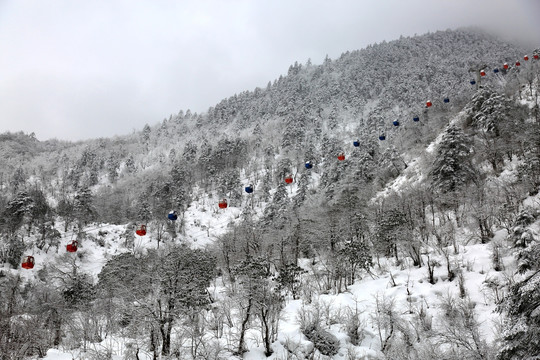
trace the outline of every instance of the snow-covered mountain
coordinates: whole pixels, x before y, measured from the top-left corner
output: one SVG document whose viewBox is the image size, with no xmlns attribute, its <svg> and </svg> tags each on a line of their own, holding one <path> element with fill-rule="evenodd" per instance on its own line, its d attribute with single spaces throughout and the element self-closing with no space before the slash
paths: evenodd
<svg viewBox="0 0 540 360">
<path fill-rule="evenodd" d="M 158 358 L 333 359 L 521 359 L 538 356 L 540 290 L 538 269 L 540 214 L 540 138 L 538 97 L 540 66 L 537 49 L 524 49 L 472 29 L 443 31 L 376 44 L 318 65 L 294 63 L 285 75 L 263 87 L 229 97 L 200 115 L 185 110 L 129 136 L 79 142 L 41 141 L 22 133 L 0 135 L 0 263 L 0 355 L 7 359 L 46 355 L 46 359 L 154 359 Z M 32 256 L 34 268 L 22 270 L 20 263 Z M 166 215 L 175 209 L 179 218 L 173 222 Z"/>
</svg>

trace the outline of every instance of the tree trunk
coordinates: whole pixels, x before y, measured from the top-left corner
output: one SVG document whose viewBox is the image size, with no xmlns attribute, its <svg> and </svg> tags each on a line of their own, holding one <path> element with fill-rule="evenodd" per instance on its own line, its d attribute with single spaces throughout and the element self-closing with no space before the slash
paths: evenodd
<svg viewBox="0 0 540 360">
<path fill-rule="evenodd" d="M 153 326 L 150 331 L 150 341 L 151 339 L 150 349 L 153 353 L 153 360 L 158 360 L 158 353 L 157 355 L 158 345 L 156 344 L 155 333 Z"/>
<path fill-rule="evenodd" d="M 167 356 L 170 354 L 171 335 L 173 323 L 173 318 L 169 316 L 166 319 L 162 320 L 161 324 L 160 325 L 160 331 L 163 339 L 162 350 L 162 355 Z"/>
<path fill-rule="evenodd" d="M 54 334 L 53 347 L 54 345 L 56 347 L 60 345 L 62 332 L 61 331 L 62 320 L 57 311 L 55 309 L 54 311 L 53 318 Z"/>
<path fill-rule="evenodd" d="M 248 304 L 245 317 L 242 322 L 240 336 L 237 352 L 237 355 L 242 355 L 245 351 L 245 333 L 247 329 L 247 324 L 249 320 L 251 314 L 252 302 L 253 301 L 251 296 L 249 296 L 248 300 Z"/>
<path fill-rule="evenodd" d="M 478 222 L 480 233 L 481 239 L 481 243 L 484 244 L 488 243 L 491 236 L 491 230 L 490 230 L 486 220 L 478 218 Z"/>
<path fill-rule="evenodd" d="M 295 245 L 294 252 L 294 264 L 297 265 L 298 265 L 299 252 L 300 248 L 300 242 L 299 240 L 301 232 L 300 231 L 300 221 L 298 224 L 298 231 L 293 235 L 294 237 L 294 247 Z"/>
<path fill-rule="evenodd" d="M 268 322 L 268 315 L 270 311 L 271 310 L 267 310 L 263 309 L 261 309 L 261 318 L 263 329 L 263 335 L 265 346 L 265 354 L 268 358 L 271 354 L 272 356 L 273 351 L 271 347 L 271 333 Z"/>
</svg>

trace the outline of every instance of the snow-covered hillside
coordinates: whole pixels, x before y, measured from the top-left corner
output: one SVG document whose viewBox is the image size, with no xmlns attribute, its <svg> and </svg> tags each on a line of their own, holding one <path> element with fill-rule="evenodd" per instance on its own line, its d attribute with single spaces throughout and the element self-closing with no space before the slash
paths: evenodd
<svg viewBox="0 0 540 360">
<path fill-rule="evenodd" d="M 540 224 L 540 122 L 538 100 L 540 61 L 533 57 L 517 66 L 525 50 L 490 36 L 467 30 L 450 30 L 374 45 L 317 65 L 296 63 L 289 72 L 264 88 L 231 96 L 202 114 L 183 111 L 130 136 L 77 143 L 41 142 L 25 133 L 0 135 L 0 358 L 91 359 L 385 359 L 400 360 L 457 359 L 522 359 L 540 354 L 539 288 Z M 33 257 L 33 269 L 22 269 L 21 262 Z M 170 210 L 177 210 L 177 221 L 167 219 Z M 487 65 L 471 74 L 468 70 L 480 63 Z M 77 250 L 69 253 L 67 246 L 76 240 Z"/>
</svg>

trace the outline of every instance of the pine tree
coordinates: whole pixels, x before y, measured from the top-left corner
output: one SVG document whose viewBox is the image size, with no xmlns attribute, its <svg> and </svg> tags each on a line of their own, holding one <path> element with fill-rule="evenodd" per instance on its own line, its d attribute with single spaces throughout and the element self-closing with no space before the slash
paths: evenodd
<svg viewBox="0 0 540 360">
<path fill-rule="evenodd" d="M 184 147 L 182 155 L 185 161 L 189 162 L 193 162 L 196 158 L 197 154 L 197 147 L 195 143 L 191 140 L 189 140 Z"/>
<path fill-rule="evenodd" d="M 6 223 L 9 236 L 10 235 L 14 235 L 17 230 L 26 222 L 29 221 L 34 207 L 34 202 L 31 196 L 25 191 L 19 191 L 16 195 L 12 200 L 8 202 L 4 212 L 3 217 Z"/>
<path fill-rule="evenodd" d="M 148 199 L 148 194 L 147 192 L 143 192 L 139 195 L 136 208 L 137 210 L 137 219 L 143 223 L 147 223 L 149 220 L 153 218 L 152 216 L 152 212 L 147 197 Z"/>
<path fill-rule="evenodd" d="M 136 172 L 136 167 L 133 155 L 130 154 L 126 160 L 125 161 L 125 168 L 128 174 L 132 174 Z"/>
<path fill-rule="evenodd" d="M 26 176 L 22 167 L 18 167 L 13 175 L 12 180 L 11 178 L 10 184 L 12 187 L 14 193 L 16 193 L 23 186 L 26 181 Z"/>
<path fill-rule="evenodd" d="M 277 186 L 276 192 L 274 194 L 271 203 L 266 206 L 264 213 L 264 220 L 265 224 L 272 227 L 276 229 L 282 229 L 288 221 L 289 217 L 288 210 L 289 205 L 289 201 L 287 185 L 284 181 L 280 181 Z"/>
<path fill-rule="evenodd" d="M 114 184 L 116 181 L 118 177 L 118 171 L 120 164 L 120 162 L 117 155 L 115 154 L 111 154 L 107 162 L 107 174 L 110 182 Z"/>
<path fill-rule="evenodd" d="M 510 360 L 533 359 L 540 357 L 540 267 L 537 260 L 540 256 L 540 243 L 537 241 L 532 241 L 528 247 L 520 251 L 518 257 L 519 266 L 518 270 L 522 273 L 526 275 L 524 279 L 511 286 L 509 294 L 498 308 L 499 312 L 505 313 L 507 316 L 502 337 L 502 347 L 499 351 L 498 355 L 498 359 L 503 360 Z"/>
<path fill-rule="evenodd" d="M 488 87 L 485 87 L 476 93 L 470 103 L 466 108 L 468 117 L 466 121 L 476 133 L 480 141 L 479 147 L 482 151 L 477 152 L 481 159 L 486 160 L 491 164 L 493 171 L 498 172 L 504 163 L 505 158 L 510 161 L 513 155 L 520 152 L 519 150 L 527 143 L 529 136 L 525 120 L 528 116 L 526 109 Z"/>
<path fill-rule="evenodd" d="M 454 125 L 450 125 L 446 130 L 436 151 L 435 158 L 431 172 L 431 176 L 433 187 L 442 193 L 450 193 L 460 189 L 475 177 L 475 172 L 473 168 L 472 161 L 471 147 L 462 130 Z"/>
<path fill-rule="evenodd" d="M 190 170 L 189 163 L 180 161 L 182 162 L 176 162 L 171 170 L 172 186 L 172 194 L 173 198 L 172 205 L 173 209 L 183 212 L 187 209 L 191 201 L 191 197 L 189 191 L 190 187 L 192 183 L 192 173 Z"/>
<path fill-rule="evenodd" d="M 150 126 L 147 124 L 145 124 L 141 134 L 141 141 L 144 146 L 145 150 L 147 151 L 149 150 L 149 146 L 151 133 L 152 132 Z"/>
<path fill-rule="evenodd" d="M 91 190 L 87 187 L 82 187 L 76 192 L 73 202 L 73 209 L 75 218 L 79 221 L 79 231 L 82 231 L 82 226 L 95 219 L 97 215 L 96 209 L 93 204 L 93 196 Z"/>
</svg>

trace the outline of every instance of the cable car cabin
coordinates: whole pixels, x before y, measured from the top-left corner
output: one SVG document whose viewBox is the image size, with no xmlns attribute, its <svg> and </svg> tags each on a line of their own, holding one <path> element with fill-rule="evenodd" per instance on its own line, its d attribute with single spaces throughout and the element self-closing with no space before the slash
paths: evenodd
<svg viewBox="0 0 540 360">
<path fill-rule="evenodd" d="M 341 161 L 345 160 L 345 155 L 344 153 L 339 153 L 341 154 L 338 154 L 337 158 L 340 162 Z"/>
<path fill-rule="evenodd" d="M 34 267 L 35 263 L 34 257 L 32 256 L 26 256 L 23 260 L 22 265 L 21 263 L 22 268 L 27 269 L 31 269 Z"/>
<path fill-rule="evenodd" d="M 428 107 L 428 108 L 432 106 L 432 103 L 429 99 L 426 103 L 426 107 Z"/>
<path fill-rule="evenodd" d="M 141 225 L 137 227 L 136 231 L 135 231 L 138 236 L 145 236 L 146 234 L 146 225 Z"/>
<path fill-rule="evenodd" d="M 305 168 L 308 169 L 312 169 L 313 165 L 311 162 L 312 161 L 307 161 L 305 164 Z"/>
<path fill-rule="evenodd" d="M 284 180 L 287 184 L 291 184 L 293 182 L 293 178 L 292 175 L 289 175 L 285 177 Z"/>
<path fill-rule="evenodd" d="M 245 187 L 245 192 L 249 194 L 253 193 L 253 185 L 250 185 Z"/>
<path fill-rule="evenodd" d="M 470 83 L 471 85 L 475 85 L 476 83 L 476 81 L 475 80 L 471 80 Z"/>
<path fill-rule="evenodd" d="M 450 101 L 451 100 L 447 97 L 443 99 L 444 104 L 445 103 L 449 103 Z"/>
<path fill-rule="evenodd" d="M 521 65 L 520 61 L 516 61 L 515 65 L 519 67 Z"/>
<path fill-rule="evenodd" d="M 393 123 L 393 125 L 397 127 L 397 126 L 401 125 L 400 124 L 398 120 L 394 120 Z"/>
<path fill-rule="evenodd" d="M 227 208 L 228 204 L 226 199 L 221 199 L 223 200 L 219 201 L 218 205 L 220 209 L 224 209 Z"/>
<path fill-rule="evenodd" d="M 379 139 L 380 141 L 384 141 L 386 138 L 384 134 L 380 134 L 382 135 L 379 135 Z"/>
<path fill-rule="evenodd" d="M 481 70 L 480 73 L 481 76 L 486 76 L 486 72 L 483 70 Z"/>
<path fill-rule="evenodd" d="M 419 122 L 420 119 L 419 116 L 414 116 L 413 119 L 414 122 Z"/>
<path fill-rule="evenodd" d="M 525 60 L 523 61 L 528 61 L 529 59 L 528 55 L 525 55 L 523 59 Z"/>
<path fill-rule="evenodd" d="M 499 69 L 498 68 L 494 68 L 493 71 L 495 73 L 499 73 Z"/>
<path fill-rule="evenodd" d="M 509 67 L 508 63 L 504 63 L 503 66 L 503 67 L 506 71 Z"/>
<path fill-rule="evenodd" d="M 177 219 L 177 215 L 176 211 L 171 211 L 168 215 L 168 219 L 172 221 L 176 221 Z"/>
<path fill-rule="evenodd" d="M 353 146 L 358 147 L 360 146 L 360 144 L 359 140 L 355 140 L 354 142 L 353 140 Z"/>
<path fill-rule="evenodd" d="M 535 60 L 538 60 L 540 57 L 538 54 L 534 54 L 533 57 Z"/>
<path fill-rule="evenodd" d="M 67 252 L 71 252 L 72 253 L 77 251 L 78 247 L 78 241 L 74 240 L 70 242 L 66 245 L 66 248 Z"/>
</svg>

